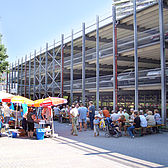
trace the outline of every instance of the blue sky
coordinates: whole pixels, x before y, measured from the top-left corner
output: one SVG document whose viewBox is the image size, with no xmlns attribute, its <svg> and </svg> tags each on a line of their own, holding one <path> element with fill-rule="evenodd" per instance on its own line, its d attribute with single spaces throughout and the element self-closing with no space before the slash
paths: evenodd
<svg viewBox="0 0 168 168">
<path fill-rule="evenodd" d="M 46 42 L 49 42 L 49 45 L 54 39 L 58 42 L 61 38 L 61 34 L 65 34 L 65 36 L 70 35 L 72 29 L 74 29 L 74 32 L 82 28 L 82 22 L 85 22 L 88 27 L 92 22 L 96 20 L 96 15 L 104 16 L 106 15 L 110 15 L 112 3 L 112 0 L 0 0 L 0 7 L 1 5 L 0 14 L 0 32 L 3 36 L 3 42 L 7 49 L 7 53 L 9 56 L 9 61 L 13 62 L 19 58 L 23 57 L 27 54 L 28 55 L 35 50 L 35 49 L 39 51 L 40 47 L 44 47 Z"/>
</svg>

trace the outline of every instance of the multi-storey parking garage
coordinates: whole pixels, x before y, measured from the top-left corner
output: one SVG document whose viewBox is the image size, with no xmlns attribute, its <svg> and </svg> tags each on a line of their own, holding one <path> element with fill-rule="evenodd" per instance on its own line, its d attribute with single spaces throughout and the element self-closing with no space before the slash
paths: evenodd
<svg viewBox="0 0 168 168">
<path fill-rule="evenodd" d="M 147 7 L 134 13 L 123 17 L 116 21 L 113 28 L 113 22 L 115 19 L 115 9 L 113 15 L 103 19 L 97 18 L 96 22 L 87 27 L 84 22 L 80 31 L 76 32 L 72 31 L 72 35 L 68 37 L 61 36 L 61 40 L 50 45 L 46 44 L 46 48 L 40 50 L 30 54 L 12 64 L 8 76 L 7 88 L 10 92 L 15 89 L 19 95 L 23 95 L 33 99 L 37 99 L 52 96 L 67 96 L 70 102 L 77 100 L 84 103 L 89 100 L 93 100 L 97 102 L 97 106 L 104 106 L 115 107 L 114 102 L 119 106 L 124 106 L 125 108 L 134 107 L 138 102 L 138 106 L 142 108 L 149 108 L 156 107 L 162 109 L 162 116 L 165 120 L 166 110 L 166 85 L 168 82 L 168 69 L 166 69 L 168 58 L 168 5 L 166 0 L 164 0 Z M 137 29 L 134 28 L 137 23 Z"/>
</svg>

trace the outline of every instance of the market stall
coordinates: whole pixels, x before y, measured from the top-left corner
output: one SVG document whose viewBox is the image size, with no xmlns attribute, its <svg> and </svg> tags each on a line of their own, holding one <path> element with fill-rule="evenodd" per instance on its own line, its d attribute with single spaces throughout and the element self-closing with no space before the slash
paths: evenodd
<svg viewBox="0 0 168 168">
<path fill-rule="evenodd" d="M 37 127 L 45 129 L 45 134 L 46 136 L 50 136 L 53 137 L 58 136 L 58 135 L 54 133 L 54 128 L 53 115 L 53 111 L 52 107 L 55 106 L 63 104 L 66 104 L 67 102 L 67 100 L 62 98 L 54 97 L 47 97 L 49 98 L 41 99 L 34 101 L 34 107 L 42 108 L 41 111 L 41 120 L 39 120 L 39 126 Z"/>
</svg>

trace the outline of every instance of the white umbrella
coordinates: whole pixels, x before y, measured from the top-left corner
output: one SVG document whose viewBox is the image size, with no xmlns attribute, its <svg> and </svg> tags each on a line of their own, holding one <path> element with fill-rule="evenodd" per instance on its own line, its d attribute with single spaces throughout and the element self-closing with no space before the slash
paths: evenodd
<svg viewBox="0 0 168 168">
<path fill-rule="evenodd" d="M 0 99 L 2 99 L 14 96 L 13 94 L 10 94 L 3 91 L 0 91 Z"/>
</svg>

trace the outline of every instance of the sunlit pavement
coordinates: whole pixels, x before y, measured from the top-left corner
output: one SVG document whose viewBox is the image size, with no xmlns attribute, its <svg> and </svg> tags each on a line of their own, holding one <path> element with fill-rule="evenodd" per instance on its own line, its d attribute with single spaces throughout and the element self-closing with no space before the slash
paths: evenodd
<svg viewBox="0 0 168 168">
<path fill-rule="evenodd" d="M 0 168 L 39 168 L 48 167 L 53 168 L 57 167 L 70 168 L 86 168 L 119 167 L 167 167 L 168 165 L 168 133 L 150 135 L 133 139 L 127 137 L 115 138 L 105 138 L 104 133 L 105 132 L 101 132 L 99 137 L 93 137 L 93 131 L 80 132 L 79 136 L 75 137 L 70 134 L 70 130 L 71 126 L 68 124 L 62 124 L 55 122 L 55 131 L 59 134 L 59 138 L 46 138 L 43 140 L 33 140 L 16 138 L 0 137 Z"/>
</svg>

